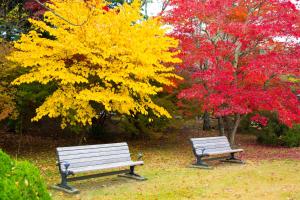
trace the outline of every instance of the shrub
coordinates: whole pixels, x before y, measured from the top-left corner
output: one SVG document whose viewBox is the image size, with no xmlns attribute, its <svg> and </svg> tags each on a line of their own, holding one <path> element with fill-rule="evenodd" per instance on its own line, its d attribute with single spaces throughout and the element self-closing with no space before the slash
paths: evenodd
<svg viewBox="0 0 300 200">
<path fill-rule="evenodd" d="M 279 121 L 275 118 L 271 118 L 269 121 L 267 126 L 263 127 L 261 131 L 258 133 L 257 140 L 260 143 L 270 145 L 281 145 L 281 141 L 280 139 L 284 134 L 287 129 L 288 131 L 288 127 L 284 125 L 279 123 Z"/>
<path fill-rule="evenodd" d="M 274 146 L 280 145 L 280 141 L 278 136 L 275 134 L 271 132 L 265 132 L 267 133 L 262 132 L 264 133 L 259 133 L 259 135 L 257 137 L 257 141 L 262 144 L 271 145 L 276 145 Z"/>
<path fill-rule="evenodd" d="M 13 196 L 13 189 L 10 187 L 8 187 L 9 185 L 8 177 L 15 163 L 14 162 L 9 156 L 0 150 L 0 189 L 0 198 L 1 200 L 14 199 L 12 198 L 8 198 Z"/>
<path fill-rule="evenodd" d="M 282 137 L 282 142 L 284 146 L 293 147 L 299 147 L 300 145 L 300 124 L 297 125 L 293 127 L 294 128 L 288 130 Z"/>
<path fill-rule="evenodd" d="M 2 177 L 9 172 L 12 168 L 14 164 L 14 161 L 6 154 L 2 151 L 0 150 L 0 177 Z"/>
<path fill-rule="evenodd" d="M 266 127 L 262 128 L 262 130 L 258 133 L 257 137 L 257 141 L 262 144 L 273 145 L 277 145 L 289 147 L 299 147 L 300 145 L 300 125 L 296 125 L 292 128 L 288 128 L 288 127 L 275 121 L 270 121 Z"/>
<path fill-rule="evenodd" d="M 145 136 L 149 136 L 149 134 L 153 131 L 159 131 L 163 129 L 166 125 L 164 124 L 164 120 L 168 120 L 164 118 L 158 118 L 153 116 L 151 117 L 156 118 L 152 121 L 149 121 L 149 117 L 145 116 L 139 114 L 135 116 L 128 116 L 124 117 L 120 124 L 121 128 L 127 133 L 129 133 L 134 137 Z"/>
<path fill-rule="evenodd" d="M 0 150 L 0 163 L 1 161 L 0 170 L 0 199 L 3 200 L 43 200 L 47 200 L 51 199 L 49 194 L 46 188 L 44 181 L 40 175 L 39 170 L 35 166 L 30 163 L 26 161 L 22 161 L 18 162 L 13 160 L 6 154 Z"/>
</svg>

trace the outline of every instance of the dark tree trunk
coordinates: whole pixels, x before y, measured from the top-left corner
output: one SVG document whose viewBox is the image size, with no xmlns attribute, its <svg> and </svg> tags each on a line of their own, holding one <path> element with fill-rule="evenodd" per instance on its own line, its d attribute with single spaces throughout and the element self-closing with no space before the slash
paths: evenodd
<svg viewBox="0 0 300 200">
<path fill-rule="evenodd" d="M 18 132 L 20 135 L 18 143 L 18 146 L 16 155 L 16 159 L 18 159 L 18 155 L 20 154 L 20 150 L 22 145 L 23 135 L 23 119 L 24 117 L 22 113 L 20 115 L 19 121 L 19 125 L 18 129 L 19 128 Z"/>
<path fill-rule="evenodd" d="M 232 122 L 229 116 L 224 116 L 223 118 L 224 122 L 223 120 L 224 124 L 224 132 L 228 139 L 230 140 L 230 133 L 232 129 Z"/>
<path fill-rule="evenodd" d="M 88 140 L 86 139 L 87 137 L 86 131 L 82 131 L 79 133 L 78 140 L 78 145 L 82 145 Z"/>
<path fill-rule="evenodd" d="M 237 132 L 237 130 L 241 120 L 241 116 L 238 114 L 237 113 L 234 117 L 224 116 L 224 122 L 225 134 L 227 137 L 229 141 L 231 146 L 233 146 L 235 141 L 235 137 Z"/>
<path fill-rule="evenodd" d="M 219 135 L 221 136 L 225 136 L 224 123 L 223 119 L 220 115 L 220 117 L 218 117 L 218 123 Z"/>
<path fill-rule="evenodd" d="M 132 117 L 131 115 L 128 119 L 131 124 L 133 124 L 133 125 L 138 132 L 136 133 L 133 132 L 131 135 L 132 139 L 143 138 L 148 138 L 149 134 L 147 127 L 139 120 L 139 115 L 137 114 Z"/>
<path fill-rule="evenodd" d="M 232 129 L 230 133 L 230 142 L 231 146 L 233 146 L 235 141 L 235 136 L 239 125 L 241 120 L 241 117 L 238 113 L 235 117 L 235 118 L 234 122 L 235 121 Z"/>
<path fill-rule="evenodd" d="M 105 111 L 101 111 L 99 114 L 99 116 L 97 119 L 96 117 L 92 118 L 92 125 L 90 130 L 89 131 L 92 135 L 92 136 L 97 138 L 98 137 L 102 134 L 104 133 L 104 126 L 107 119 L 107 113 Z"/>
<path fill-rule="evenodd" d="M 203 115 L 203 129 L 204 131 L 211 130 L 210 116 L 208 112 L 206 110 Z"/>
</svg>

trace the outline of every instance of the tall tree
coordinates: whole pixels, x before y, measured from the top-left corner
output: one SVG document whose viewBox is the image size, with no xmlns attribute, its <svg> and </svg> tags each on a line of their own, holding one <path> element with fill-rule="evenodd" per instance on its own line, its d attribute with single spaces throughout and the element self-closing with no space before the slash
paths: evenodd
<svg viewBox="0 0 300 200">
<path fill-rule="evenodd" d="M 30 16 L 36 17 L 38 17 L 42 16 L 47 9 L 42 5 L 46 3 L 47 2 L 51 2 L 48 0 L 25 0 L 24 3 L 24 7 L 28 12 L 29 10 Z"/>
<path fill-rule="evenodd" d="M 15 45 L 16 51 L 10 56 L 11 60 L 19 63 L 30 71 L 15 80 L 14 84 L 32 83 L 37 82 L 43 84 L 53 83 L 57 84 L 57 90 L 47 98 L 41 106 L 36 110 L 37 114 L 33 120 L 38 120 L 45 116 L 62 118 L 62 127 L 71 124 L 87 125 L 92 123 L 92 119 L 102 110 L 112 111 L 123 114 L 133 115 L 140 113 L 145 115 L 152 113 L 158 116 L 165 116 L 170 117 L 169 113 L 163 108 L 155 104 L 151 98 L 162 90 L 162 85 L 172 85 L 171 78 L 180 78 L 172 72 L 173 70 L 172 63 L 177 63 L 181 60 L 176 58 L 177 52 L 171 49 L 177 48 L 178 42 L 172 38 L 165 35 L 165 30 L 161 28 L 160 20 L 155 18 L 144 21 L 140 13 L 140 5 L 137 1 L 129 5 L 125 3 L 122 7 L 117 7 L 108 11 L 102 10 L 107 3 L 101 0 L 90 1 L 54 0 L 48 5 L 54 12 L 62 14 L 65 19 L 79 25 L 75 26 L 58 17 L 52 12 L 45 12 L 44 18 L 45 22 L 31 19 L 30 21 L 36 29 L 23 36 Z M 43 37 L 45 32 L 52 37 Z"/>
<path fill-rule="evenodd" d="M 16 68 L 12 62 L 7 61 L 6 57 L 12 50 L 12 48 L 7 41 L 0 41 L 0 121 L 9 117 L 14 118 L 16 118 L 18 114 L 17 112 L 15 100 L 15 95 L 16 89 L 12 86 L 10 86 L 9 82 L 13 80 L 13 77 L 16 77 L 15 67 Z"/>
<path fill-rule="evenodd" d="M 225 129 L 233 145 L 236 132 L 243 115 L 264 110 L 276 112 L 282 122 L 290 126 L 300 122 L 300 107 L 296 95 L 299 91 L 299 84 L 288 81 L 288 75 L 299 79 L 300 71 L 300 46 L 298 38 L 300 37 L 300 13 L 290 1 L 286 0 L 226 0 L 222 1 L 210 0 L 171 0 L 170 4 L 173 8 L 164 18 L 174 26 L 172 35 L 180 40 L 180 46 L 183 60 L 182 69 L 191 72 L 194 83 L 192 87 L 181 92 L 178 98 L 197 99 L 203 104 L 202 109 L 211 113 L 219 119 L 221 125 L 225 123 Z M 224 131 L 224 126 L 219 128 Z"/>
</svg>

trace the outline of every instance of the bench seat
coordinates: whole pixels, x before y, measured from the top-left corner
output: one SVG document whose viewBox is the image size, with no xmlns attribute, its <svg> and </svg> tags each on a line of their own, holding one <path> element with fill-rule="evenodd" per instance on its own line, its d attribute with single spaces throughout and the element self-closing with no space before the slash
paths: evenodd
<svg viewBox="0 0 300 200">
<path fill-rule="evenodd" d="M 70 166 L 69 170 L 75 173 L 88 172 L 92 171 L 101 170 L 117 168 L 123 167 L 134 166 L 142 165 L 145 163 L 142 161 L 129 161 L 127 162 L 111 163 L 112 164 L 99 165 L 83 167 L 81 167 L 73 169 Z"/>
<path fill-rule="evenodd" d="M 222 151 L 217 151 L 209 153 L 210 152 L 204 153 L 207 154 L 208 156 L 213 155 L 225 154 L 232 153 L 242 152 L 245 150 L 241 149 L 236 149 L 232 150 Z"/>
<path fill-rule="evenodd" d="M 121 143 L 102 144 L 96 145 L 87 145 L 79 146 L 63 147 L 59 147 L 56 149 L 57 155 L 58 167 L 60 172 L 61 178 L 61 183 L 56 185 L 55 188 L 71 193 L 75 193 L 80 192 L 66 183 L 69 181 L 81 180 L 85 179 L 117 174 L 123 174 L 124 177 L 137 179 L 138 180 L 145 180 L 145 178 L 139 175 L 134 172 L 134 167 L 145 164 L 143 161 L 132 161 L 131 158 L 128 145 L 125 141 Z M 110 172 L 105 172 L 97 174 L 88 175 L 76 177 L 68 177 L 75 175 L 79 173 L 89 173 L 95 171 L 112 169 L 121 168 L 125 168 L 129 167 L 128 170 L 121 169 Z"/>
<path fill-rule="evenodd" d="M 206 157 L 224 154 L 230 154 L 230 156 L 229 157 L 225 157 L 226 159 L 225 161 L 231 162 L 242 163 L 244 162 L 240 160 L 235 158 L 234 155 L 236 153 L 241 152 L 244 150 L 242 149 L 232 149 L 226 136 L 220 136 L 218 137 L 212 137 L 196 138 L 192 138 L 190 139 L 192 144 L 193 150 L 193 152 L 197 160 L 195 165 L 205 168 L 209 168 L 207 164 L 203 161 L 203 158 Z M 212 158 L 210 159 L 205 159 L 208 160 L 214 160 L 219 158 Z M 222 159 L 224 158 L 223 156 Z"/>
</svg>

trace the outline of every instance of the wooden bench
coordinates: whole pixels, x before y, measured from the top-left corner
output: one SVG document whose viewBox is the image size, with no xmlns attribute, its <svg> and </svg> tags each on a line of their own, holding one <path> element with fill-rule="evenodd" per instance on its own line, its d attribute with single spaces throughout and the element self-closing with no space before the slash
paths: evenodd
<svg viewBox="0 0 300 200">
<path fill-rule="evenodd" d="M 128 144 L 124 142 L 125 143 L 117 143 L 94 145 L 77 146 L 65 147 L 59 147 L 56 149 L 57 153 L 57 162 L 59 170 L 61 177 L 61 183 L 54 186 L 52 186 L 56 189 L 62 190 L 69 193 L 78 193 L 79 191 L 75 188 L 68 185 L 68 182 L 73 181 L 99 177 L 104 176 L 119 174 L 123 174 L 123 177 L 131 178 L 139 180 L 145 180 L 145 178 L 135 173 L 134 170 L 135 166 L 139 165 L 143 165 L 143 161 L 132 161 L 130 155 Z M 68 177 L 79 173 L 91 172 L 116 168 L 120 168 L 122 167 L 129 167 L 129 169 L 125 169 L 121 170 L 105 172 L 94 174 L 82 176 Z"/>
<path fill-rule="evenodd" d="M 245 163 L 241 160 L 235 157 L 235 153 L 241 152 L 244 150 L 242 149 L 232 149 L 230 145 L 226 136 L 220 136 L 218 137 L 212 137 L 196 138 L 192 138 L 190 139 L 192 144 L 193 152 L 196 158 L 196 163 L 192 165 L 195 167 L 204 168 L 210 168 L 208 164 L 204 161 L 211 160 L 220 160 L 224 162 Z M 214 157 L 203 159 L 203 158 L 217 155 L 221 155 L 224 154 L 230 154 L 225 156 L 219 157 Z"/>
</svg>

